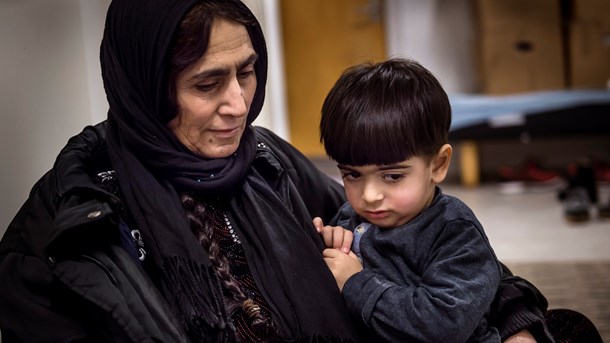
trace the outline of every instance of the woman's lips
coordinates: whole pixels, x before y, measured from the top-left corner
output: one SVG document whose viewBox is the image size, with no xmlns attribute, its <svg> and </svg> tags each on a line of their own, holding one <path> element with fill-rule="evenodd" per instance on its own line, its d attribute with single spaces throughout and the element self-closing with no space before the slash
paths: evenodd
<svg viewBox="0 0 610 343">
<path fill-rule="evenodd" d="M 213 134 L 219 138 L 232 138 L 238 135 L 240 131 L 240 127 L 235 127 L 237 128 L 225 129 L 217 129 L 209 130 L 213 132 Z"/>
</svg>

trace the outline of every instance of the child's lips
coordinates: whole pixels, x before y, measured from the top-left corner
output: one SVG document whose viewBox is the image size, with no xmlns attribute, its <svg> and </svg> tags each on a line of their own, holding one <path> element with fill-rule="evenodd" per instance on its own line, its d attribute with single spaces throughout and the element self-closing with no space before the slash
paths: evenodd
<svg viewBox="0 0 610 343">
<path fill-rule="evenodd" d="M 371 219 L 382 219 L 388 216 L 390 212 L 386 211 L 366 211 L 367 217 Z"/>
</svg>

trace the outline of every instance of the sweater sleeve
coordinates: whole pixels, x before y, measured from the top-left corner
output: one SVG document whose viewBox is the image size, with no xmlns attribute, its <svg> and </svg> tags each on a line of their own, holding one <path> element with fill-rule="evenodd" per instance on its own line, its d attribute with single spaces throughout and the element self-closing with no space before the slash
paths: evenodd
<svg viewBox="0 0 610 343">
<path fill-rule="evenodd" d="M 343 292 L 347 305 L 352 314 L 386 340 L 392 342 L 407 341 L 430 342 L 466 342 L 473 333 L 489 309 L 500 280 L 500 268 L 494 255 L 484 238 L 474 226 L 467 222 L 449 224 L 438 237 L 427 259 L 426 265 L 420 278 L 410 282 L 401 276 L 393 275 L 392 269 L 381 274 L 366 265 L 363 271 L 352 276 L 345 284 Z M 414 261 L 408 252 L 401 257 L 406 261 Z M 408 262 L 401 265 L 406 268 L 413 265 Z M 419 273 L 411 270 L 410 275 Z M 405 271 L 400 271 L 400 275 L 405 275 Z"/>
<path fill-rule="evenodd" d="M 490 320 L 491 324 L 498 328 L 503 341 L 514 334 L 522 330 L 528 330 L 535 338 L 537 342 L 541 343 L 554 341 L 546 325 L 545 317 L 548 304 L 547 300 L 535 286 L 526 280 L 517 276 L 513 276 L 510 270 L 506 266 L 502 265 L 503 269 L 503 273 L 501 282 L 491 308 L 491 315 Z"/>
</svg>

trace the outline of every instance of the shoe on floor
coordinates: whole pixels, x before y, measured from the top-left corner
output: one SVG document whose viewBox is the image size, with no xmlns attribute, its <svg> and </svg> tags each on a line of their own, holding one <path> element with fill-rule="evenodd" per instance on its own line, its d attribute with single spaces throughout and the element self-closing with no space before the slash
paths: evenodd
<svg viewBox="0 0 610 343">
<path fill-rule="evenodd" d="M 559 192 L 558 196 L 560 200 L 565 200 L 570 190 L 577 188 L 582 188 L 587 192 L 589 200 L 591 204 L 597 204 L 598 200 L 598 188 L 595 169 L 594 169 L 592 160 L 587 158 L 583 158 L 578 163 L 570 164 L 567 169 L 567 178 L 568 184 L 566 189 Z"/>
<path fill-rule="evenodd" d="M 589 211 L 591 206 L 591 202 L 586 188 L 582 187 L 576 187 L 567 190 L 565 194 L 564 205 L 564 215 L 567 220 L 573 222 L 579 222 L 586 221 L 590 219 L 590 215 Z"/>
</svg>

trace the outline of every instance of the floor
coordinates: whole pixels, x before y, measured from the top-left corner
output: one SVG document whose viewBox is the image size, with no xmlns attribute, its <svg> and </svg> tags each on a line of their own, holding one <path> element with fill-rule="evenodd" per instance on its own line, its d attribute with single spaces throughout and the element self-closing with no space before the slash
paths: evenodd
<svg viewBox="0 0 610 343">
<path fill-rule="evenodd" d="M 579 223 L 571 223 L 564 219 L 562 212 L 562 203 L 558 200 L 556 188 L 537 189 L 533 188 L 525 188 L 523 192 L 512 194 L 504 194 L 498 185 L 493 184 L 480 186 L 475 188 L 465 188 L 454 184 L 442 186 L 444 192 L 458 197 L 471 207 L 484 227 L 499 259 L 508 262 L 606 261 L 610 262 L 610 219 L 597 218 L 595 209 L 591 209 L 591 220 Z M 607 201 L 610 191 L 610 187 L 599 187 L 600 200 Z"/>
<path fill-rule="evenodd" d="M 610 263 L 606 262 L 582 261 L 580 262 L 536 262 L 506 263 L 512 272 L 524 278 L 534 284 L 545 296 L 549 304 L 549 309 L 568 309 L 577 311 L 587 316 L 594 324 L 605 342 L 610 342 Z"/>
</svg>

